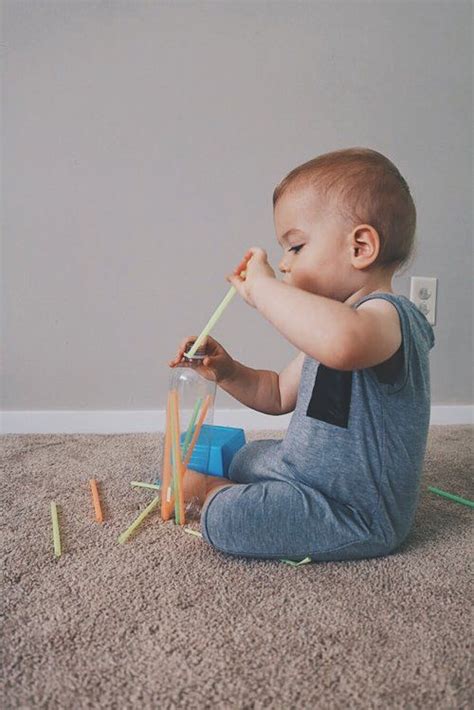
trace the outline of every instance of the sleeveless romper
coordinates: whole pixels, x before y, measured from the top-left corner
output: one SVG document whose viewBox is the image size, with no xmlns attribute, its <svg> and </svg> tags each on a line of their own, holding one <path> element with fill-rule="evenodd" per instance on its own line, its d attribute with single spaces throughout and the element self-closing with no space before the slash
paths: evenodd
<svg viewBox="0 0 474 710">
<path fill-rule="evenodd" d="M 352 308 L 374 298 L 388 299 L 398 311 L 402 332 L 402 345 L 393 360 L 397 365 L 391 374 L 379 367 L 350 371 L 332 370 L 307 355 L 304 359 L 296 406 L 283 439 L 250 441 L 236 453 L 229 468 L 228 477 L 239 485 L 218 488 L 206 501 L 201 513 L 201 531 L 205 540 L 221 552 L 247 557 L 300 559 L 309 556 L 314 561 L 344 560 L 366 558 L 391 554 L 409 534 L 417 506 L 430 417 L 429 351 L 434 345 L 433 329 L 419 309 L 405 296 L 378 292 L 361 298 Z"/>
</svg>

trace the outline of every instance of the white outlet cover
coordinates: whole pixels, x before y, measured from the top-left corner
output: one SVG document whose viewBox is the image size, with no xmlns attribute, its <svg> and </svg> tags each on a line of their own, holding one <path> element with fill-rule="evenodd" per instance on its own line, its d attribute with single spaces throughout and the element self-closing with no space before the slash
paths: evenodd
<svg viewBox="0 0 474 710">
<path fill-rule="evenodd" d="M 410 284 L 410 299 L 419 309 L 425 316 L 431 325 L 436 325 L 436 309 L 437 283 L 438 279 L 434 277 L 426 277 L 412 276 Z"/>
</svg>

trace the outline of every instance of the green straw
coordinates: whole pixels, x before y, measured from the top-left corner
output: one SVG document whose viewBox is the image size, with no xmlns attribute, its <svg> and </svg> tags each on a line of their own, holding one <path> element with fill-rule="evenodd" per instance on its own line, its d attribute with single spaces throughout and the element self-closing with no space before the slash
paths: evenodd
<svg viewBox="0 0 474 710">
<path fill-rule="evenodd" d="M 428 490 L 436 494 L 454 501 L 468 506 L 470 507 L 474 507 L 474 501 L 467 499 L 461 497 L 442 490 L 434 487 L 428 486 Z"/>
<path fill-rule="evenodd" d="M 152 501 L 143 511 L 129 527 L 126 531 L 119 536 L 118 541 L 121 544 L 125 542 L 128 538 L 147 516 L 159 505 L 162 497 L 158 496 L 152 500 Z"/>
<path fill-rule="evenodd" d="M 54 553 L 56 557 L 61 557 L 61 546 L 59 526 L 58 513 L 57 506 L 55 502 L 51 502 L 51 511 L 52 523 L 53 535 Z"/>
<path fill-rule="evenodd" d="M 156 484 L 152 484 L 143 482 L 135 481 L 131 481 L 131 486 L 135 487 L 139 487 L 143 488 L 160 490 L 161 486 Z"/>
<path fill-rule="evenodd" d="M 185 354 L 188 358 L 193 357 L 196 352 L 221 316 L 227 305 L 229 304 L 236 292 L 235 286 L 231 286 L 228 292 L 211 317 L 199 336 L 189 351 Z"/>
<path fill-rule="evenodd" d="M 174 399 L 171 397 L 171 428 L 172 448 L 174 455 L 172 458 L 174 485 L 175 507 L 175 520 L 176 524 L 180 524 L 179 503 L 179 497 L 180 485 L 178 467 L 178 447 L 177 434 L 175 424 L 175 406 Z"/>
<path fill-rule="evenodd" d="M 302 560 L 298 562 L 290 560 L 284 559 L 280 561 L 296 567 L 297 566 L 298 566 L 312 562 L 311 557 L 307 557 Z"/>
<path fill-rule="evenodd" d="M 195 405 L 193 413 L 188 428 L 183 446 L 183 460 L 185 456 L 193 433 L 195 422 L 197 418 L 198 412 L 202 402 L 202 397 L 199 397 Z"/>
</svg>

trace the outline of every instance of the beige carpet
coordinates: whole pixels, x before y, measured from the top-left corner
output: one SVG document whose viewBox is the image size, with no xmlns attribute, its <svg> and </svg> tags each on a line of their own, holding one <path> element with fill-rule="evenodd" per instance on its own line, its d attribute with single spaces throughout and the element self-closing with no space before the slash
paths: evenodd
<svg viewBox="0 0 474 710">
<path fill-rule="evenodd" d="M 412 533 L 400 551 L 389 557 L 363 561 L 309 564 L 296 568 L 283 563 L 236 558 L 218 553 L 199 538 L 186 534 L 171 522 L 163 523 L 154 514 L 124 546 L 116 540 L 154 494 L 129 487 L 132 479 L 153 480 L 161 462 L 162 435 L 10 435 L 2 437 L 2 513 L 4 566 L 2 667 L 5 681 L 3 708 L 282 708 L 467 708 L 473 700 L 469 686 L 471 621 L 469 576 L 473 510 L 426 491 L 429 484 L 472 499 L 473 430 L 469 427 L 431 427 L 421 501 Z M 52 548 L 49 505 L 52 498 L 59 503 L 64 555 L 55 562 Z M 106 510 L 106 524 L 95 524 L 88 486 L 89 477 L 99 479 Z M 248 440 L 280 436 L 271 432 L 248 434 Z"/>
</svg>

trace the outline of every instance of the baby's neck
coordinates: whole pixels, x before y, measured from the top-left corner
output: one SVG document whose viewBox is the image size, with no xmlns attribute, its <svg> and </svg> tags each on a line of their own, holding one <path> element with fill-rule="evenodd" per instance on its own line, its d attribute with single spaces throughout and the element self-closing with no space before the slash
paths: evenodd
<svg viewBox="0 0 474 710">
<path fill-rule="evenodd" d="M 382 292 L 385 293 L 393 293 L 392 282 L 392 275 L 384 275 L 369 281 L 356 291 L 349 296 L 344 302 L 345 304 L 350 306 L 365 296 L 374 293 Z"/>
</svg>

